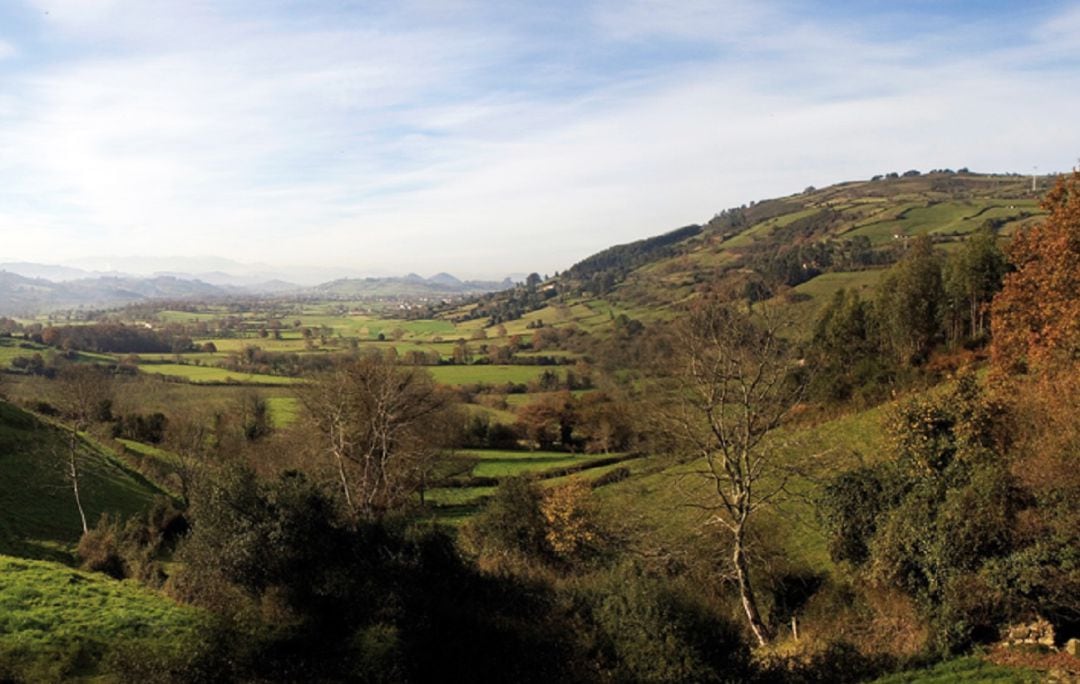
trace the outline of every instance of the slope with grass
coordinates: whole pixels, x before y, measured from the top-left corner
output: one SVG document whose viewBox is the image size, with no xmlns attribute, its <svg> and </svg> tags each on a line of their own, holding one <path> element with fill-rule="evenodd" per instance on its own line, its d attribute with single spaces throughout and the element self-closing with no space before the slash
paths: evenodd
<svg viewBox="0 0 1080 684">
<path fill-rule="evenodd" d="M 1044 179 L 1038 191 L 1032 193 L 1028 179 L 1014 175 L 937 172 L 927 174 L 842 183 L 785 197 L 756 202 L 720 213 L 698 230 L 677 231 L 663 235 L 663 249 L 639 250 L 636 243 L 614 247 L 589 257 L 544 285 L 560 293 L 538 309 L 504 325 L 513 333 L 522 333 L 539 322 L 554 327 L 573 325 L 591 333 L 606 334 L 612 317 L 621 313 L 644 322 L 662 322 L 676 315 L 681 305 L 703 291 L 720 286 L 739 288 L 756 276 L 750 258 L 768 258 L 789 248 L 828 244 L 835 254 L 853 262 L 852 247 L 870 251 L 857 266 L 840 260 L 794 288 L 775 286 L 774 302 L 782 307 L 794 305 L 796 318 L 803 322 L 842 285 L 862 287 L 875 281 L 885 264 L 901 253 L 909 238 L 928 234 L 945 250 L 985 225 L 1003 237 L 1045 215 L 1038 202 L 1048 184 Z M 442 313 L 447 319 L 467 316 L 470 307 L 458 306 Z M 596 274 L 610 276 L 597 293 Z M 581 313 L 586 306 L 604 315 L 591 317 Z"/>
<path fill-rule="evenodd" d="M 68 449 L 67 436 L 60 429 L 10 404 L 0 401 L 0 553 L 38 558 L 69 560 L 71 551 L 81 535 L 81 526 L 67 470 Z M 162 492 L 144 478 L 126 468 L 102 447 L 84 439 L 80 441 L 77 454 L 80 492 L 88 519 L 92 524 L 105 512 L 126 516 L 147 508 Z"/>
<path fill-rule="evenodd" d="M 159 594 L 128 581 L 120 582 L 101 574 L 78 571 L 59 564 L 0 555 L 0 648 L 0 681 L 57 681 L 108 674 L 108 662 L 116 657 L 118 649 L 177 651 L 203 629 L 206 619 L 197 609 L 179 605 Z"/>
</svg>

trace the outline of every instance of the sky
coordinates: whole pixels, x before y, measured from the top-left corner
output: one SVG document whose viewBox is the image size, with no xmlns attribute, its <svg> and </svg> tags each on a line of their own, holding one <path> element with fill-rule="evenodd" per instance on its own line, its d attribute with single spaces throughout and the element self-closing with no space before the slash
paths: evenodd
<svg viewBox="0 0 1080 684">
<path fill-rule="evenodd" d="M 693 0 L 597 0 L 536 2 L 451 0 L 0 0 L 0 261 L 64 263 L 95 257 L 221 256 L 247 263 L 382 275 L 447 271 L 466 278 L 561 270 L 598 250 L 708 219 L 725 208 L 890 171 L 964 167 L 989 172 L 1067 171 L 1080 155 L 1080 3 L 1025 2 L 836 2 Z"/>
</svg>

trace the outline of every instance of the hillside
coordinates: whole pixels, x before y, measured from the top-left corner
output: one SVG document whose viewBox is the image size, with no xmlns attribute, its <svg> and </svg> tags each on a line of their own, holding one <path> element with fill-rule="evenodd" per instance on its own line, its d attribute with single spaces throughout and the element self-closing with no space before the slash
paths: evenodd
<svg viewBox="0 0 1080 684">
<path fill-rule="evenodd" d="M 719 212 L 700 226 L 690 226 L 631 243 L 611 247 L 580 261 L 537 288 L 543 297 L 525 295 L 520 288 L 482 298 L 472 305 L 441 313 L 453 317 L 521 315 L 557 324 L 556 304 L 582 303 L 646 320 L 671 317 L 670 308 L 707 289 L 754 300 L 773 299 L 797 306 L 805 318 L 840 288 L 871 289 L 883 269 L 896 261 L 914 236 L 928 235 L 946 251 L 966 235 L 984 226 L 1003 237 L 1043 216 L 1038 201 L 1053 179 L 1041 178 L 1035 193 L 1028 177 L 943 171 L 847 182 L 784 197 L 764 200 Z"/>
<path fill-rule="evenodd" d="M 121 652 L 147 654 L 150 650 L 182 657 L 185 642 L 193 642 L 204 626 L 205 618 L 198 610 L 179 605 L 162 595 L 129 582 L 118 582 L 99 573 L 82 572 L 59 564 L 0 555 L 0 633 L 0 681 L 57 681 L 102 674 L 102 660 L 114 661 Z"/>
<path fill-rule="evenodd" d="M 0 401 L 0 553 L 30 557 L 67 560 L 81 533 L 81 527 L 70 484 L 65 471 L 67 448 L 66 437 L 55 427 L 8 403 Z M 90 442 L 82 441 L 79 452 L 80 486 L 88 520 L 95 523 L 102 513 L 118 513 L 125 516 L 147 508 L 160 491 L 141 477 L 128 470 L 112 456 Z"/>
</svg>

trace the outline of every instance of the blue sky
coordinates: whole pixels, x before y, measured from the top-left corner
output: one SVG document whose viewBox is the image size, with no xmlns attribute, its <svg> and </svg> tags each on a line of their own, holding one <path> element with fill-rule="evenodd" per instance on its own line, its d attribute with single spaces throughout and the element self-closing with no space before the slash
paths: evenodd
<svg viewBox="0 0 1080 684">
<path fill-rule="evenodd" d="M 645 0 L 540 3 L 407 0 L 400 2 L 185 0 L 5 0 L 0 3 L 0 260 L 63 261 L 92 256 L 218 255 L 276 266 L 326 267 L 376 274 L 448 271 L 468 277 L 559 270 L 601 248 L 703 220 L 729 206 L 883 172 L 945 167 L 1026 173 L 1068 170 L 1080 155 L 1080 5 L 1043 2 L 756 2 Z"/>
</svg>

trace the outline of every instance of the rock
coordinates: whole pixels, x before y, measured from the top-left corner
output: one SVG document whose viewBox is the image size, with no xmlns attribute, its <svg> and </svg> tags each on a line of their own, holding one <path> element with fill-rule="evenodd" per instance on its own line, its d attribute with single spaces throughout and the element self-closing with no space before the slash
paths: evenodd
<svg viewBox="0 0 1080 684">
<path fill-rule="evenodd" d="M 1072 638 L 1066 642 L 1064 649 L 1068 654 L 1074 657 L 1080 657 L 1080 639 Z"/>
</svg>

